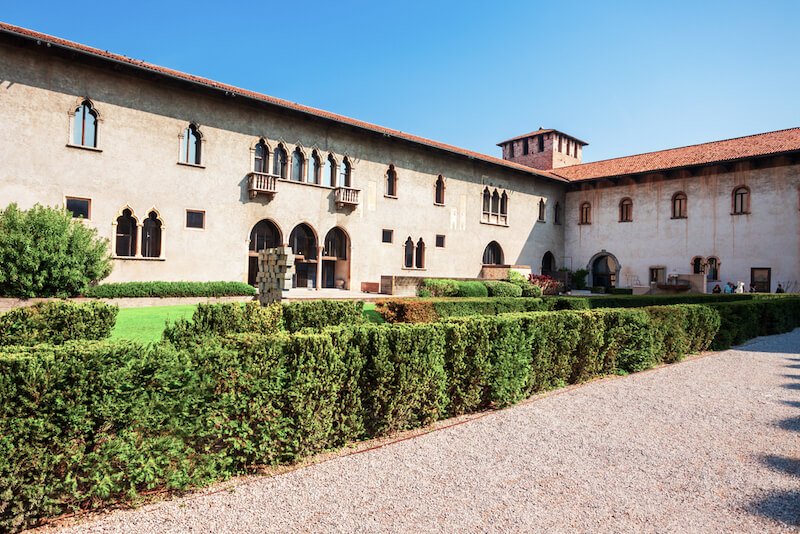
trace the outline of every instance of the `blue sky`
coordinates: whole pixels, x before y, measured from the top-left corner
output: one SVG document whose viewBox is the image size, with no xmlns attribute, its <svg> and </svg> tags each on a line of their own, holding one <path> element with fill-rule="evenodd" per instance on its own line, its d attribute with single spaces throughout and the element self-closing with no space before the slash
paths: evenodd
<svg viewBox="0 0 800 534">
<path fill-rule="evenodd" d="M 542 2 L 413 1 L 401 2 L 203 2 L 98 2 L 73 2 L 12 2 L 0 11 L 0 20 L 133 57 L 481 152 L 499 156 L 498 141 L 542 127 L 559 129 L 591 143 L 584 153 L 585 162 L 800 125 L 800 1 Z"/>
</svg>

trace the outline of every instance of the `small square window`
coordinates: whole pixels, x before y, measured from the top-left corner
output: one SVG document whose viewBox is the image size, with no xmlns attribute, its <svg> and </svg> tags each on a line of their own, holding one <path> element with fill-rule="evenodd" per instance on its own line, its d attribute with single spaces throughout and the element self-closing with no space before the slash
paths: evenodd
<svg viewBox="0 0 800 534">
<path fill-rule="evenodd" d="M 186 227 L 190 228 L 205 229 L 205 211 L 197 210 L 186 210 Z"/>
<path fill-rule="evenodd" d="M 445 246 L 445 235 L 436 235 L 435 243 L 436 247 L 440 248 L 444 248 Z"/>
<path fill-rule="evenodd" d="M 382 232 L 382 242 L 385 243 L 392 243 L 393 241 L 393 230 L 389 229 L 383 229 Z"/>
<path fill-rule="evenodd" d="M 71 212 L 73 218 L 77 218 L 90 219 L 91 199 L 67 197 L 66 200 L 66 207 L 67 211 Z"/>
</svg>

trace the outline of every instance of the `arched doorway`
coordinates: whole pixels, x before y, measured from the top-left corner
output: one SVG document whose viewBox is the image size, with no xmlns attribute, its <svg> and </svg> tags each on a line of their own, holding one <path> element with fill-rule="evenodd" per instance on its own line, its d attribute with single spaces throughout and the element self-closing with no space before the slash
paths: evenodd
<svg viewBox="0 0 800 534">
<path fill-rule="evenodd" d="M 552 276 L 555 270 L 555 258 L 553 254 L 548 250 L 544 255 L 542 259 L 541 270 L 542 275 Z"/>
<path fill-rule="evenodd" d="M 482 261 L 482 265 L 503 265 L 503 252 L 501 246 L 495 241 L 491 241 L 486 247 L 483 254 Z"/>
<path fill-rule="evenodd" d="M 327 234 L 325 238 L 322 256 L 322 288 L 330 288 L 349 289 L 350 259 L 350 242 L 346 233 L 340 227 L 334 227 Z"/>
<path fill-rule="evenodd" d="M 274 222 L 268 219 L 265 219 L 258 222 L 252 229 L 250 233 L 248 257 L 248 283 L 256 287 L 256 276 L 258 272 L 258 262 L 257 257 L 259 252 L 267 248 L 274 248 L 279 246 L 282 242 L 282 235 L 280 230 Z"/>
<path fill-rule="evenodd" d="M 614 255 L 604 251 L 593 256 L 589 263 L 590 279 L 590 286 L 600 286 L 606 289 L 616 287 L 620 271 L 620 266 L 619 262 Z"/>
<path fill-rule="evenodd" d="M 305 223 L 301 223 L 294 228 L 291 233 L 289 239 L 289 244 L 295 256 L 295 274 L 293 278 L 293 287 L 304 288 L 316 288 L 317 284 L 316 280 L 318 264 L 317 237 L 313 229 Z"/>
</svg>

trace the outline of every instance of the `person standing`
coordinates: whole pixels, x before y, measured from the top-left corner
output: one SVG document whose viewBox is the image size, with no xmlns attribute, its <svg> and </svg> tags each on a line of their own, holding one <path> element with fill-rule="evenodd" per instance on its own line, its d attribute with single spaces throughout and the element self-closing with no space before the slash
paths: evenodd
<svg viewBox="0 0 800 534">
<path fill-rule="evenodd" d="M 775 293 L 777 294 L 781 293 L 785 293 L 785 291 L 781 284 L 779 283 L 776 289 Z"/>
</svg>

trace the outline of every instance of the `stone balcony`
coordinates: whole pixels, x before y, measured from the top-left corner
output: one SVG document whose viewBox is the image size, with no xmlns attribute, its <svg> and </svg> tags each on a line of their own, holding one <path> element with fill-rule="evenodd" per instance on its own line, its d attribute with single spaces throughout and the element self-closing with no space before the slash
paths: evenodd
<svg viewBox="0 0 800 534">
<path fill-rule="evenodd" d="M 250 199 L 254 199 L 260 194 L 272 198 L 277 191 L 276 188 L 278 176 L 271 174 L 256 172 L 251 172 L 247 174 L 248 183 L 248 191 Z"/>
<path fill-rule="evenodd" d="M 347 187 L 335 187 L 335 199 L 337 207 L 342 208 L 355 208 L 359 203 L 359 196 L 360 190 L 358 189 Z"/>
</svg>

